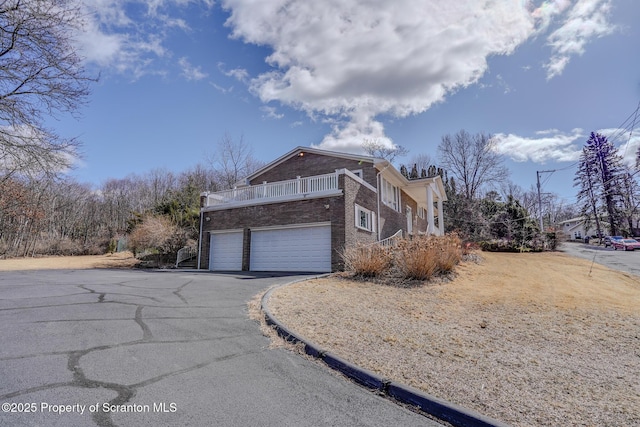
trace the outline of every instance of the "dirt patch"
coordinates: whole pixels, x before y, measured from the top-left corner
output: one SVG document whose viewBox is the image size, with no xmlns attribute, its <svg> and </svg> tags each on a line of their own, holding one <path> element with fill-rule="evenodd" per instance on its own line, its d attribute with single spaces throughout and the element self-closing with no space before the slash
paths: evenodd
<svg viewBox="0 0 640 427">
<path fill-rule="evenodd" d="M 398 288 L 363 282 L 355 282 L 333 277 L 299 283 L 275 290 L 269 304 L 274 315 L 294 331 L 324 348 L 385 377 L 402 382 L 515 426 L 565 425 L 596 426 L 640 425 L 640 278 L 558 253 L 520 254 L 483 253 L 481 263 L 466 263 L 460 266 L 453 280 L 429 284 L 416 288 Z"/>
<path fill-rule="evenodd" d="M 140 262 L 129 252 L 120 252 L 114 254 L 83 256 L 72 256 L 44 257 L 0 259 L 0 271 L 25 270 L 64 269 L 82 269 L 105 268 L 131 268 Z"/>
</svg>

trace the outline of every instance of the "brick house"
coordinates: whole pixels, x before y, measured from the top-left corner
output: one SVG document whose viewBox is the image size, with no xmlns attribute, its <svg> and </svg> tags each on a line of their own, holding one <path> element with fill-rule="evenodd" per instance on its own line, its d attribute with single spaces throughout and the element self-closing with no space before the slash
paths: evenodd
<svg viewBox="0 0 640 427">
<path fill-rule="evenodd" d="M 309 147 L 297 147 L 254 173 L 233 189 L 214 193 L 201 193 L 201 224 L 198 268 L 220 271 L 288 271 L 327 272 L 340 270 L 342 266 L 340 252 L 346 247 L 360 243 L 371 244 L 399 233 L 406 235 L 419 234 L 444 234 L 443 206 L 446 196 L 440 176 L 412 180 L 408 180 L 386 160 L 372 157 L 327 151 Z"/>
</svg>

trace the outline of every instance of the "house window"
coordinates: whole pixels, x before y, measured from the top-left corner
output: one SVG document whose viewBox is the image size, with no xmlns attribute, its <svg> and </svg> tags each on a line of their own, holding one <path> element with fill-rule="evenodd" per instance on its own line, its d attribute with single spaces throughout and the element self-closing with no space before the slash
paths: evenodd
<svg viewBox="0 0 640 427">
<path fill-rule="evenodd" d="M 351 172 L 355 175 L 362 179 L 363 179 L 363 170 L 361 169 L 357 169 L 359 170 L 352 170 Z"/>
<path fill-rule="evenodd" d="M 386 205 L 399 212 L 400 212 L 400 192 L 399 188 L 393 185 L 389 182 L 383 178 L 381 178 L 381 199 L 382 203 Z"/>
<path fill-rule="evenodd" d="M 364 208 L 356 204 L 355 207 L 355 224 L 357 228 L 362 229 L 368 231 L 373 231 L 373 223 L 374 217 L 372 211 Z"/>
<path fill-rule="evenodd" d="M 422 219 L 425 219 L 425 208 L 421 207 L 419 207 L 418 210 L 418 217 Z"/>
</svg>

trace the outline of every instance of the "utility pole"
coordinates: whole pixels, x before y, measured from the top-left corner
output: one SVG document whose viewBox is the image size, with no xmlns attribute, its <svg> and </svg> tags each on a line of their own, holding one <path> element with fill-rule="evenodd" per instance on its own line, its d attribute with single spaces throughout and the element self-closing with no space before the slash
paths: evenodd
<svg viewBox="0 0 640 427">
<path fill-rule="evenodd" d="M 539 223 L 540 231 L 543 232 L 544 230 L 543 221 L 542 206 L 541 193 L 540 174 L 545 173 L 552 173 L 556 171 L 557 170 L 546 170 L 544 171 L 536 171 L 537 179 L 538 202 L 539 216 Z"/>
</svg>

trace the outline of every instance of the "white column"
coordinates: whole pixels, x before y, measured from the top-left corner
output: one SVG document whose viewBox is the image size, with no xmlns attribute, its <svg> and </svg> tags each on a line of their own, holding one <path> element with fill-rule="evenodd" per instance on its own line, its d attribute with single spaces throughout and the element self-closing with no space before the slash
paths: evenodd
<svg viewBox="0 0 640 427">
<path fill-rule="evenodd" d="M 427 217 L 428 223 L 427 234 L 430 235 L 435 233 L 434 215 L 433 196 L 433 191 L 430 185 L 426 187 L 427 205 Z"/>
<path fill-rule="evenodd" d="M 445 234 L 444 227 L 443 203 L 440 198 L 437 200 L 438 215 L 439 235 L 443 236 Z"/>
</svg>

